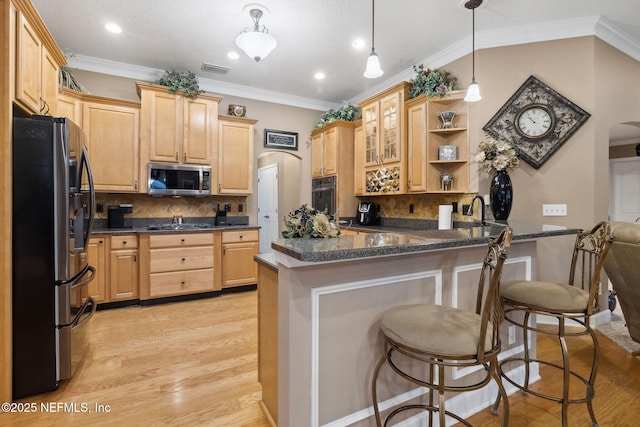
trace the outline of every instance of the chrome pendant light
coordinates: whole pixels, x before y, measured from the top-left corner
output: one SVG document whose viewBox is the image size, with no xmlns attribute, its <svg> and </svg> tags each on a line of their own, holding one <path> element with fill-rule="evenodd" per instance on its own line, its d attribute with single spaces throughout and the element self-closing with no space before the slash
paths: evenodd
<svg viewBox="0 0 640 427">
<path fill-rule="evenodd" d="M 469 86 L 464 100 L 468 102 L 475 102 L 481 100 L 481 94 L 480 96 L 479 86 L 475 79 L 475 9 L 482 4 L 483 0 L 470 0 L 465 3 L 465 8 L 472 10 L 472 80 Z"/>
<path fill-rule="evenodd" d="M 263 10 L 256 8 L 251 8 L 249 14 L 254 23 L 254 28 L 251 32 L 247 27 L 236 39 L 236 45 L 240 48 L 251 58 L 258 62 L 265 58 L 277 45 L 277 40 L 269 34 L 267 28 L 263 26 L 260 28 L 259 20 L 263 15 Z"/>
<path fill-rule="evenodd" d="M 378 56 L 375 51 L 375 45 L 374 41 L 375 33 L 375 29 L 374 25 L 375 19 L 375 0 L 372 0 L 372 47 L 371 52 L 367 60 L 367 63 L 365 71 L 363 75 L 367 78 L 377 78 L 383 75 L 383 71 L 380 65 L 380 62 Z"/>
</svg>

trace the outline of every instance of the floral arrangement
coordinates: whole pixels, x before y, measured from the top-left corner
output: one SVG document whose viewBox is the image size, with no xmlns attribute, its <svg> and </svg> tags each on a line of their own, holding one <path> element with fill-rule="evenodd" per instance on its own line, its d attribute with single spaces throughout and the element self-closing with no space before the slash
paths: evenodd
<svg viewBox="0 0 640 427">
<path fill-rule="evenodd" d="M 444 96 L 451 92 L 457 80 L 450 72 L 437 69 L 425 69 L 422 63 L 418 66 L 413 65 L 413 69 L 417 74 L 415 78 L 409 81 L 412 85 L 412 86 L 409 92 L 409 98 L 411 99 L 423 94 L 427 94 L 429 96 Z"/>
<path fill-rule="evenodd" d="M 359 107 L 349 104 L 337 109 L 331 109 L 326 112 L 322 115 L 321 120 L 315 125 L 314 129 L 319 128 L 335 120 L 356 121 L 360 119 L 360 112 Z"/>
<path fill-rule="evenodd" d="M 186 98 L 195 99 L 201 94 L 205 92 L 204 90 L 200 90 L 198 80 L 194 72 L 188 71 L 185 73 L 181 73 L 174 70 L 165 70 L 165 72 L 161 78 L 154 83 L 169 87 L 169 92 L 173 94 L 177 93 L 178 90 L 184 90 L 184 95 Z"/>
<path fill-rule="evenodd" d="M 341 233 L 332 216 L 322 211 L 308 207 L 305 203 L 301 207 L 290 213 L 284 218 L 285 226 L 286 230 L 281 233 L 284 238 L 312 237 L 319 238 L 336 237 Z"/>
<path fill-rule="evenodd" d="M 519 162 L 518 153 L 515 147 L 510 143 L 502 138 L 497 139 L 487 134 L 485 140 L 481 141 L 478 147 L 478 151 L 475 157 L 475 161 L 481 164 L 482 169 L 487 172 L 505 171 L 510 168 L 514 168 L 519 166 Z"/>
</svg>

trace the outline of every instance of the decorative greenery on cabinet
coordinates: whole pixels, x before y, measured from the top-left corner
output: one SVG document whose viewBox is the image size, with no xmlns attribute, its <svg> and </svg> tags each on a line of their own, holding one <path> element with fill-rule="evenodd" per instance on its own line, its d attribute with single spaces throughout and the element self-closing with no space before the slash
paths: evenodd
<svg viewBox="0 0 640 427">
<path fill-rule="evenodd" d="M 417 65 L 419 66 L 414 65 L 413 68 L 416 73 L 415 79 L 409 80 L 412 85 L 409 94 L 409 99 L 425 94 L 429 96 L 444 96 L 450 93 L 454 88 L 457 78 L 448 71 L 436 69 L 424 69 L 424 64 Z"/>
<path fill-rule="evenodd" d="M 314 129 L 322 127 L 336 120 L 341 120 L 345 121 L 354 122 L 360 120 L 361 116 L 361 112 L 359 108 L 350 104 L 349 104 L 337 109 L 331 109 L 326 112 L 322 115 L 321 120 L 315 125 Z"/>
<path fill-rule="evenodd" d="M 165 72 L 161 78 L 154 83 L 169 87 L 169 93 L 175 94 L 180 90 L 184 90 L 184 95 L 186 98 L 195 99 L 201 94 L 205 92 L 204 90 L 200 90 L 198 80 L 194 72 L 188 71 L 186 73 L 173 70 L 165 70 Z"/>
</svg>

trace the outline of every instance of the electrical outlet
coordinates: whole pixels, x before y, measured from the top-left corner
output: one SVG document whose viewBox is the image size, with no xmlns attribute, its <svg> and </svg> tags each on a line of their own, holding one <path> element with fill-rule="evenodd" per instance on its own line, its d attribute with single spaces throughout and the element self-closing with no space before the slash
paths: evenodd
<svg viewBox="0 0 640 427">
<path fill-rule="evenodd" d="M 103 207 L 105 206 L 101 203 L 97 203 L 96 206 L 96 213 L 103 213 L 104 211 Z"/>
<path fill-rule="evenodd" d="M 542 215 L 545 216 L 567 216 L 567 204 L 543 204 Z"/>
<path fill-rule="evenodd" d="M 226 204 L 224 205 L 224 209 L 226 212 L 230 212 L 231 210 L 231 204 Z"/>
<path fill-rule="evenodd" d="M 468 212 L 467 214 L 470 205 L 468 204 L 463 204 L 462 207 L 462 212 L 464 215 L 468 215 Z"/>
<path fill-rule="evenodd" d="M 414 213 L 414 204 L 410 204 L 409 207 L 409 213 L 412 214 Z"/>
<path fill-rule="evenodd" d="M 238 211 L 239 213 L 243 212 L 243 204 L 241 203 L 239 204 L 238 205 Z"/>
<path fill-rule="evenodd" d="M 510 345 L 515 343 L 516 339 L 516 333 L 515 326 L 510 326 L 508 329 L 508 344 Z"/>
</svg>

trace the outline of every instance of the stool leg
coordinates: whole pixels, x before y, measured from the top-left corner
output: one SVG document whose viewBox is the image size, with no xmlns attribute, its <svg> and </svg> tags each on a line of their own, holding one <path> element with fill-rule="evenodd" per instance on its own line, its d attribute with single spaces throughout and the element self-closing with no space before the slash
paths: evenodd
<svg viewBox="0 0 640 427">
<path fill-rule="evenodd" d="M 491 411 L 492 415 L 497 415 L 497 407 L 499 404 L 501 396 L 504 401 L 503 409 L 502 422 L 502 427 L 507 427 L 509 422 L 509 404 L 508 399 L 505 388 L 502 383 L 502 379 L 498 371 L 498 363 L 495 359 L 490 362 L 490 373 L 497 385 L 499 390 L 498 396 Z"/>
<path fill-rule="evenodd" d="M 378 403 L 377 392 L 377 380 L 380 369 L 387 360 L 388 356 L 387 350 L 385 347 L 385 352 L 378 362 L 376 366 L 372 380 L 372 396 L 374 411 L 375 418 L 377 427 L 381 427 L 382 424 L 381 421 Z"/>
<path fill-rule="evenodd" d="M 588 324 L 588 318 L 586 321 L 589 332 L 593 342 L 593 361 L 589 383 L 591 387 L 591 391 L 592 395 L 587 402 L 587 406 L 591 419 L 592 423 L 592 427 L 597 427 L 598 425 L 593 408 L 592 404 L 593 394 L 595 394 L 595 381 L 597 372 L 599 357 L 599 343 L 596 335 L 592 328 Z"/>
<path fill-rule="evenodd" d="M 529 386 L 530 370 L 530 365 L 529 342 L 529 329 L 530 313 L 527 309 L 524 314 L 523 325 L 523 336 L 524 354 L 524 358 L 525 362 L 524 365 L 525 369 L 524 384 L 523 383 L 524 388 L 522 391 L 523 395 L 528 395 L 527 391 Z"/>
<path fill-rule="evenodd" d="M 445 382 L 444 375 L 444 366 L 438 365 L 438 377 L 439 385 L 438 383 L 439 393 L 439 426 L 446 426 L 445 418 L 446 418 L 445 402 L 444 395 L 444 386 Z"/>
</svg>

